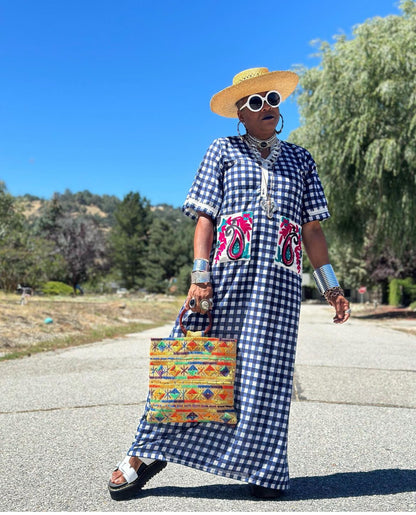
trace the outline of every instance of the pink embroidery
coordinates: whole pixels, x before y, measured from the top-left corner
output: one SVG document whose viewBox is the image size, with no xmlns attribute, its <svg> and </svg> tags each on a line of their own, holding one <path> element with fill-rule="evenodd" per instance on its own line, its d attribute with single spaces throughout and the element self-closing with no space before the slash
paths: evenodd
<svg viewBox="0 0 416 515">
<path fill-rule="evenodd" d="M 234 261 L 240 259 L 250 259 L 250 242 L 252 227 L 252 212 L 244 212 L 240 214 L 230 215 L 227 219 L 223 218 L 217 229 L 218 236 L 217 251 L 214 259 L 215 263 L 222 261 Z"/>
<path fill-rule="evenodd" d="M 295 271 L 299 274 L 301 273 L 302 259 L 301 230 L 299 225 L 282 216 L 279 228 L 279 235 L 277 253 L 275 259 L 276 263 L 282 265 Z"/>
</svg>

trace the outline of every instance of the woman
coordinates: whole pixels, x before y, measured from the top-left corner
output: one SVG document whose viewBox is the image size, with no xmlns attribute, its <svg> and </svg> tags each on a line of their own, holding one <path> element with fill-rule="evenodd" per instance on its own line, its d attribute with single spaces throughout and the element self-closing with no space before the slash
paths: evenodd
<svg viewBox="0 0 416 515">
<path fill-rule="evenodd" d="M 237 117 L 246 130 L 244 135 L 217 139 L 210 146 L 202 162 L 183 207 L 184 213 L 197 220 L 194 242 L 194 267 L 191 286 L 185 304 L 188 311 L 187 327 L 194 329 L 204 325 L 206 309 L 212 309 L 214 325 L 210 335 L 238 340 L 238 357 L 235 384 L 235 405 L 238 415 L 238 425 L 212 424 L 149 424 L 143 415 L 138 428 L 136 438 L 126 457 L 113 474 L 109 487 L 112 497 L 118 499 L 132 496 L 170 461 L 250 483 L 252 496 L 275 499 L 289 488 L 287 456 L 287 433 L 301 296 L 301 238 L 314 270 L 318 287 L 335 309 L 334 323 L 344 323 L 349 317 L 349 307 L 329 262 L 327 244 L 319 222 L 329 217 L 326 201 L 313 159 L 304 148 L 278 140 L 276 126 L 283 122 L 279 104 L 294 91 L 298 81 L 297 75 L 287 71 L 269 72 L 267 68 L 253 68 L 236 75 L 231 86 L 214 95 L 211 101 L 211 110 L 221 116 Z M 178 320 L 170 336 L 182 336 Z"/>
</svg>

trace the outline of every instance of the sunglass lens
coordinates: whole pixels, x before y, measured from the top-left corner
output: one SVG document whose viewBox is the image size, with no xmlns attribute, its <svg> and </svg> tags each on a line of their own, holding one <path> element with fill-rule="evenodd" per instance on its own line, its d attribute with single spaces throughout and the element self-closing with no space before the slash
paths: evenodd
<svg viewBox="0 0 416 515">
<path fill-rule="evenodd" d="M 267 94 L 267 102 L 273 107 L 277 107 L 280 103 L 280 96 L 276 91 L 272 91 Z"/>
<path fill-rule="evenodd" d="M 263 100 L 261 96 L 257 95 L 252 95 L 249 100 L 249 106 L 252 111 L 258 111 L 262 108 L 263 104 Z"/>
</svg>

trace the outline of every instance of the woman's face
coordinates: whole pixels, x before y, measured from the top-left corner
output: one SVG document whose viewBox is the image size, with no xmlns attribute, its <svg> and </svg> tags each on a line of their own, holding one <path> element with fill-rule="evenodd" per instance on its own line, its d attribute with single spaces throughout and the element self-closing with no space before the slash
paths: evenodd
<svg viewBox="0 0 416 515">
<path fill-rule="evenodd" d="M 265 101 L 261 110 L 256 112 L 251 111 L 249 108 L 245 107 L 242 110 L 238 109 L 238 118 L 245 126 L 248 133 L 260 139 L 266 139 L 272 136 L 278 123 L 280 114 L 279 107 L 273 108 Z M 249 97 L 244 97 L 237 102 L 237 107 L 244 105 Z M 257 93 L 263 97 L 266 95 L 267 91 Z"/>
</svg>

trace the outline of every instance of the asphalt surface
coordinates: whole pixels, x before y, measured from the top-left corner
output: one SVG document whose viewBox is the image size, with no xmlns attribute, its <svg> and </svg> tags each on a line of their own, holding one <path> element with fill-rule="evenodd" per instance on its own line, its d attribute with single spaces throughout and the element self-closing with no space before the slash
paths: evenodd
<svg viewBox="0 0 416 515">
<path fill-rule="evenodd" d="M 246 484 L 171 463 L 147 485 L 140 497 L 130 501 L 114 502 L 107 492 L 107 482 L 112 470 L 131 444 L 147 393 L 147 357 L 150 337 L 168 335 L 170 326 L 114 340 L 108 340 L 81 347 L 41 354 L 19 360 L 0 363 L 0 468 L 1 478 L 0 511 L 51 511 L 221 512 L 334 511 L 413 512 L 416 508 L 416 337 L 394 329 L 382 321 L 372 322 L 354 319 L 341 326 L 332 325 L 332 311 L 324 305 L 303 305 L 302 311 L 289 436 L 290 493 L 281 500 L 264 501 L 250 498 Z"/>
</svg>

